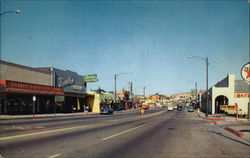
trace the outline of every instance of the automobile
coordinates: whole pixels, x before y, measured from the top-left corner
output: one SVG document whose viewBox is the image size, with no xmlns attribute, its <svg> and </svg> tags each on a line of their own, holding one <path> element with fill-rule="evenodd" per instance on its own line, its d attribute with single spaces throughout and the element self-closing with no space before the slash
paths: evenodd
<svg viewBox="0 0 250 158">
<path fill-rule="evenodd" d="M 168 106 L 167 110 L 169 111 L 173 111 L 173 107 L 172 106 Z"/>
<path fill-rule="evenodd" d="M 113 110 L 114 111 L 111 107 L 107 106 L 105 106 L 101 108 L 101 114 L 113 114 Z"/>
<path fill-rule="evenodd" d="M 148 110 L 149 108 L 149 106 L 148 105 L 144 105 L 141 107 L 145 110 Z"/>
<path fill-rule="evenodd" d="M 156 104 L 156 106 L 154 107 L 158 108 L 162 108 L 164 106 L 160 104 Z"/>
<path fill-rule="evenodd" d="M 177 106 L 173 106 L 173 109 L 177 109 Z"/>
<path fill-rule="evenodd" d="M 191 106 L 188 107 L 188 112 L 194 112 L 194 108 Z"/>
<path fill-rule="evenodd" d="M 177 110 L 181 111 L 182 110 L 182 106 L 179 105 L 177 108 Z"/>
</svg>

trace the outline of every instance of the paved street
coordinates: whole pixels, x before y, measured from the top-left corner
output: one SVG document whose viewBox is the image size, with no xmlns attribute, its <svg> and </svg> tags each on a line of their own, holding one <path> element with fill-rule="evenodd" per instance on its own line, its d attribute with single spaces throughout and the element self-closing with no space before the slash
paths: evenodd
<svg viewBox="0 0 250 158">
<path fill-rule="evenodd" d="M 241 157 L 250 157 L 250 143 L 215 125 L 212 122 L 204 120 L 195 113 L 188 113 L 186 110 L 170 112 L 160 109 L 155 110 L 146 112 L 145 116 L 139 116 L 138 111 L 123 113 L 118 113 L 114 115 L 108 115 L 76 117 L 62 117 L 34 119 L 1 120 L 0 139 L 0 144 L 1 156 L 5 158 L 12 157 L 92 157 L 96 158 L 107 157 L 139 157 L 143 158 L 152 157 Z"/>
</svg>

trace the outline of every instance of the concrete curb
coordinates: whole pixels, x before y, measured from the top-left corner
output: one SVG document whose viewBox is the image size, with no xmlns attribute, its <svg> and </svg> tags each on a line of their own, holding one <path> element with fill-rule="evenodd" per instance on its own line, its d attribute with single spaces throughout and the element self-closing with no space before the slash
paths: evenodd
<svg viewBox="0 0 250 158">
<path fill-rule="evenodd" d="M 239 137 L 243 137 L 241 136 L 245 135 L 241 132 L 232 128 L 226 127 L 224 129 L 230 132 Z"/>
<path fill-rule="evenodd" d="M 35 116 L 31 115 L 16 115 L 10 116 L 12 115 L 6 115 L 0 116 L 0 120 L 5 120 L 20 119 L 33 119 L 48 118 L 63 117 L 72 116 L 70 117 L 74 116 L 72 117 L 76 116 L 74 117 L 81 116 L 85 116 L 100 115 L 100 113 L 71 113 L 65 114 L 59 113 L 57 114 L 36 114 Z"/>
<path fill-rule="evenodd" d="M 226 119 L 214 118 L 203 118 L 204 120 L 215 121 L 228 121 Z"/>
</svg>

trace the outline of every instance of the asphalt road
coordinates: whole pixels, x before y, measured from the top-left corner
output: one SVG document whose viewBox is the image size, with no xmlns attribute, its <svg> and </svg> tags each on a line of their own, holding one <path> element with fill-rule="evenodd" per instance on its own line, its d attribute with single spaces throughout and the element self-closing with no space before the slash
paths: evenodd
<svg viewBox="0 0 250 158">
<path fill-rule="evenodd" d="M 179 111 L 169 112 L 160 109 L 149 111 L 143 116 L 139 116 L 138 112 L 122 113 L 110 116 L 106 115 L 91 117 L 76 117 L 50 118 L 31 120 L 1 120 L 0 139 L 0 153 L 2 157 L 23 157 L 27 158 L 32 157 L 43 157 L 47 158 L 62 157 L 100 158 L 109 157 L 134 157 L 138 158 L 160 157 L 164 158 L 169 157 L 250 157 L 250 144 L 238 137 L 214 125 L 210 122 L 197 117 L 195 113 L 189 113 L 185 111 Z"/>
</svg>

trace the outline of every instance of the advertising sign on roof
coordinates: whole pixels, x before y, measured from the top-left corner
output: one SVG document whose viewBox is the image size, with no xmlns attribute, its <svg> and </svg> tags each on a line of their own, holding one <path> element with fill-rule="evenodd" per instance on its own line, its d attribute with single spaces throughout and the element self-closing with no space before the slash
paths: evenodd
<svg viewBox="0 0 250 158">
<path fill-rule="evenodd" d="M 243 66 L 241 70 L 241 75 L 244 80 L 248 82 L 250 82 L 250 62 L 249 62 Z"/>
<path fill-rule="evenodd" d="M 88 75 L 84 75 L 83 78 L 84 82 L 97 82 L 98 81 L 97 76 L 97 74 L 92 74 Z"/>
</svg>

